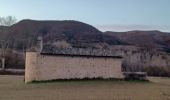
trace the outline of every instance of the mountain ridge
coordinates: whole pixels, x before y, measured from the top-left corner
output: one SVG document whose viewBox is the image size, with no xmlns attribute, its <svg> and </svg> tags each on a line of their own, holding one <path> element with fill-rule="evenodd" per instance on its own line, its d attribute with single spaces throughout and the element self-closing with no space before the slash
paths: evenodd
<svg viewBox="0 0 170 100">
<path fill-rule="evenodd" d="M 111 36 L 113 36 L 128 43 L 128 44 L 144 47 L 148 49 L 156 49 L 165 51 L 165 49 L 170 49 L 170 33 L 166 32 L 157 31 L 153 30 L 155 31 L 136 31 L 120 32 L 122 33 L 118 32 L 105 32 L 105 34 L 107 34 Z"/>
<path fill-rule="evenodd" d="M 19 44 L 26 45 L 29 41 L 33 42 L 28 45 L 35 44 L 37 36 L 43 36 L 45 42 L 48 43 L 52 43 L 58 41 L 62 41 L 64 40 L 69 43 L 75 47 L 86 47 L 90 46 L 88 44 L 94 44 L 98 43 L 105 44 L 105 43 L 110 45 L 121 44 L 125 44 L 118 39 L 113 36 L 109 36 L 104 34 L 100 31 L 94 27 L 90 25 L 80 22 L 71 20 L 59 21 L 43 21 L 27 20 L 23 20 L 11 26 L 4 32 L 6 39 L 6 40 L 10 40 L 15 44 L 17 48 L 21 48 L 21 45 L 17 45 Z M 3 34 L 3 32 L 1 32 L 0 35 Z M 91 47 L 95 47 L 95 45 L 94 45 Z"/>
</svg>

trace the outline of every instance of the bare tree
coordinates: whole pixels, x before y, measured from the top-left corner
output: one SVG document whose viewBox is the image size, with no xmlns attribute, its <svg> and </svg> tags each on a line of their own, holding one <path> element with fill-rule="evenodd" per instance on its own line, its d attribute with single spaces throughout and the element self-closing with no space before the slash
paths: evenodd
<svg viewBox="0 0 170 100">
<path fill-rule="evenodd" d="M 11 16 L 6 16 L 8 17 L 0 17 L 0 26 L 10 26 L 16 23 L 17 19 L 15 17 Z"/>
<path fill-rule="evenodd" d="M 6 52 L 9 46 L 9 43 L 5 41 L 0 40 L 2 41 L 0 41 L 1 45 L 1 58 L 2 66 L 2 70 L 5 70 L 5 62 Z"/>
<path fill-rule="evenodd" d="M 1 59 L 0 57 L 2 64 L 2 70 L 5 70 L 5 62 L 6 52 L 9 46 L 9 42 L 7 40 L 9 39 L 3 39 L 5 40 L 0 40 L 0 49 Z M 8 16 L 6 17 L 0 17 L 0 26 L 10 26 L 14 24 L 15 22 L 16 24 L 16 18 L 12 16 Z M 5 29 L 4 31 L 6 31 Z"/>
</svg>

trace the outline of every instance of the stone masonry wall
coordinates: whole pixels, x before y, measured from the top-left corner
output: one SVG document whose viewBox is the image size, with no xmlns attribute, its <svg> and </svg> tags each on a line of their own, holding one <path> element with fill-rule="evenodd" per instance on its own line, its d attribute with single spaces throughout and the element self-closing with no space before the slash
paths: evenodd
<svg viewBox="0 0 170 100">
<path fill-rule="evenodd" d="M 116 58 L 96 57 L 82 57 L 74 56 L 50 55 L 42 55 L 38 53 L 34 52 L 27 52 L 26 55 L 26 59 L 25 78 L 25 82 L 38 81 L 50 80 L 61 79 L 74 79 L 93 78 L 123 78 L 123 75 L 121 70 L 122 60 L 121 58 Z"/>
</svg>

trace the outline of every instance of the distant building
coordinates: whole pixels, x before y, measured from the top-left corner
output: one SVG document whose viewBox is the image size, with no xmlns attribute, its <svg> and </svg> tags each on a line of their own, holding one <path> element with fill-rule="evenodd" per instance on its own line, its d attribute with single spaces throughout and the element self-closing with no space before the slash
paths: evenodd
<svg viewBox="0 0 170 100">
<path fill-rule="evenodd" d="M 97 78 L 101 78 L 105 79 L 110 78 L 123 78 L 122 67 L 122 57 L 118 56 L 115 56 L 113 52 L 112 51 L 97 49 L 83 49 L 71 48 L 61 49 L 49 45 L 45 45 L 47 46 L 39 47 L 43 49 L 41 51 L 35 52 L 32 51 L 26 52 L 26 57 L 25 78 L 25 82 L 38 81 L 54 80 L 61 79 L 82 79 L 87 78 L 92 79 Z"/>
</svg>

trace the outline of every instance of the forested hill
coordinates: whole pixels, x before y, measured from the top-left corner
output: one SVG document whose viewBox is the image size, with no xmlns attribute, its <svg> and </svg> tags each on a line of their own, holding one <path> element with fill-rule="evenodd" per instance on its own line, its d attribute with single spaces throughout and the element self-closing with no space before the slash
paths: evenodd
<svg viewBox="0 0 170 100">
<path fill-rule="evenodd" d="M 157 31 L 153 30 L 155 31 L 136 31 L 120 32 L 105 32 L 105 34 L 116 37 L 117 38 L 120 40 L 125 42 L 130 45 L 133 45 L 146 48 L 147 49 L 152 49 L 170 53 L 170 33 Z"/>
<path fill-rule="evenodd" d="M 22 49 L 23 47 L 28 48 L 35 45 L 38 36 L 43 36 L 44 41 L 45 43 L 56 44 L 56 45 L 61 44 L 65 46 L 65 47 L 88 48 L 86 47 L 99 48 L 108 47 L 111 45 L 132 45 L 142 47 L 144 47 L 148 49 L 155 49 L 167 52 L 170 52 L 170 33 L 168 33 L 157 31 L 138 31 L 118 32 L 102 32 L 90 25 L 80 22 L 71 20 L 59 21 L 52 21 L 54 20 L 48 21 L 47 21 L 25 20 L 23 20 L 9 27 L 1 26 L 0 29 L 0 39 L 6 41 L 10 43 L 10 47 L 18 49 Z"/>
<path fill-rule="evenodd" d="M 100 31 L 94 27 L 92 26 L 81 22 L 69 20 L 65 21 L 43 21 L 27 20 L 23 20 L 19 22 L 9 27 L 1 27 L 0 30 L 0 37 L 2 41 L 2 39 L 10 42 L 10 46 L 14 48 L 20 49 L 26 46 L 28 48 L 35 45 L 36 40 L 38 36 L 43 36 L 44 42 L 54 44 L 62 41 L 62 43 L 64 42 L 67 46 L 67 44 L 72 47 L 79 47 L 83 48 L 90 47 L 96 47 L 96 44 L 99 44 L 98 48 L 99 47 L 105 45 L 115 45 L 126 44 L 113 36 L 111 36 L 104 34 Z"/>
</svg>

